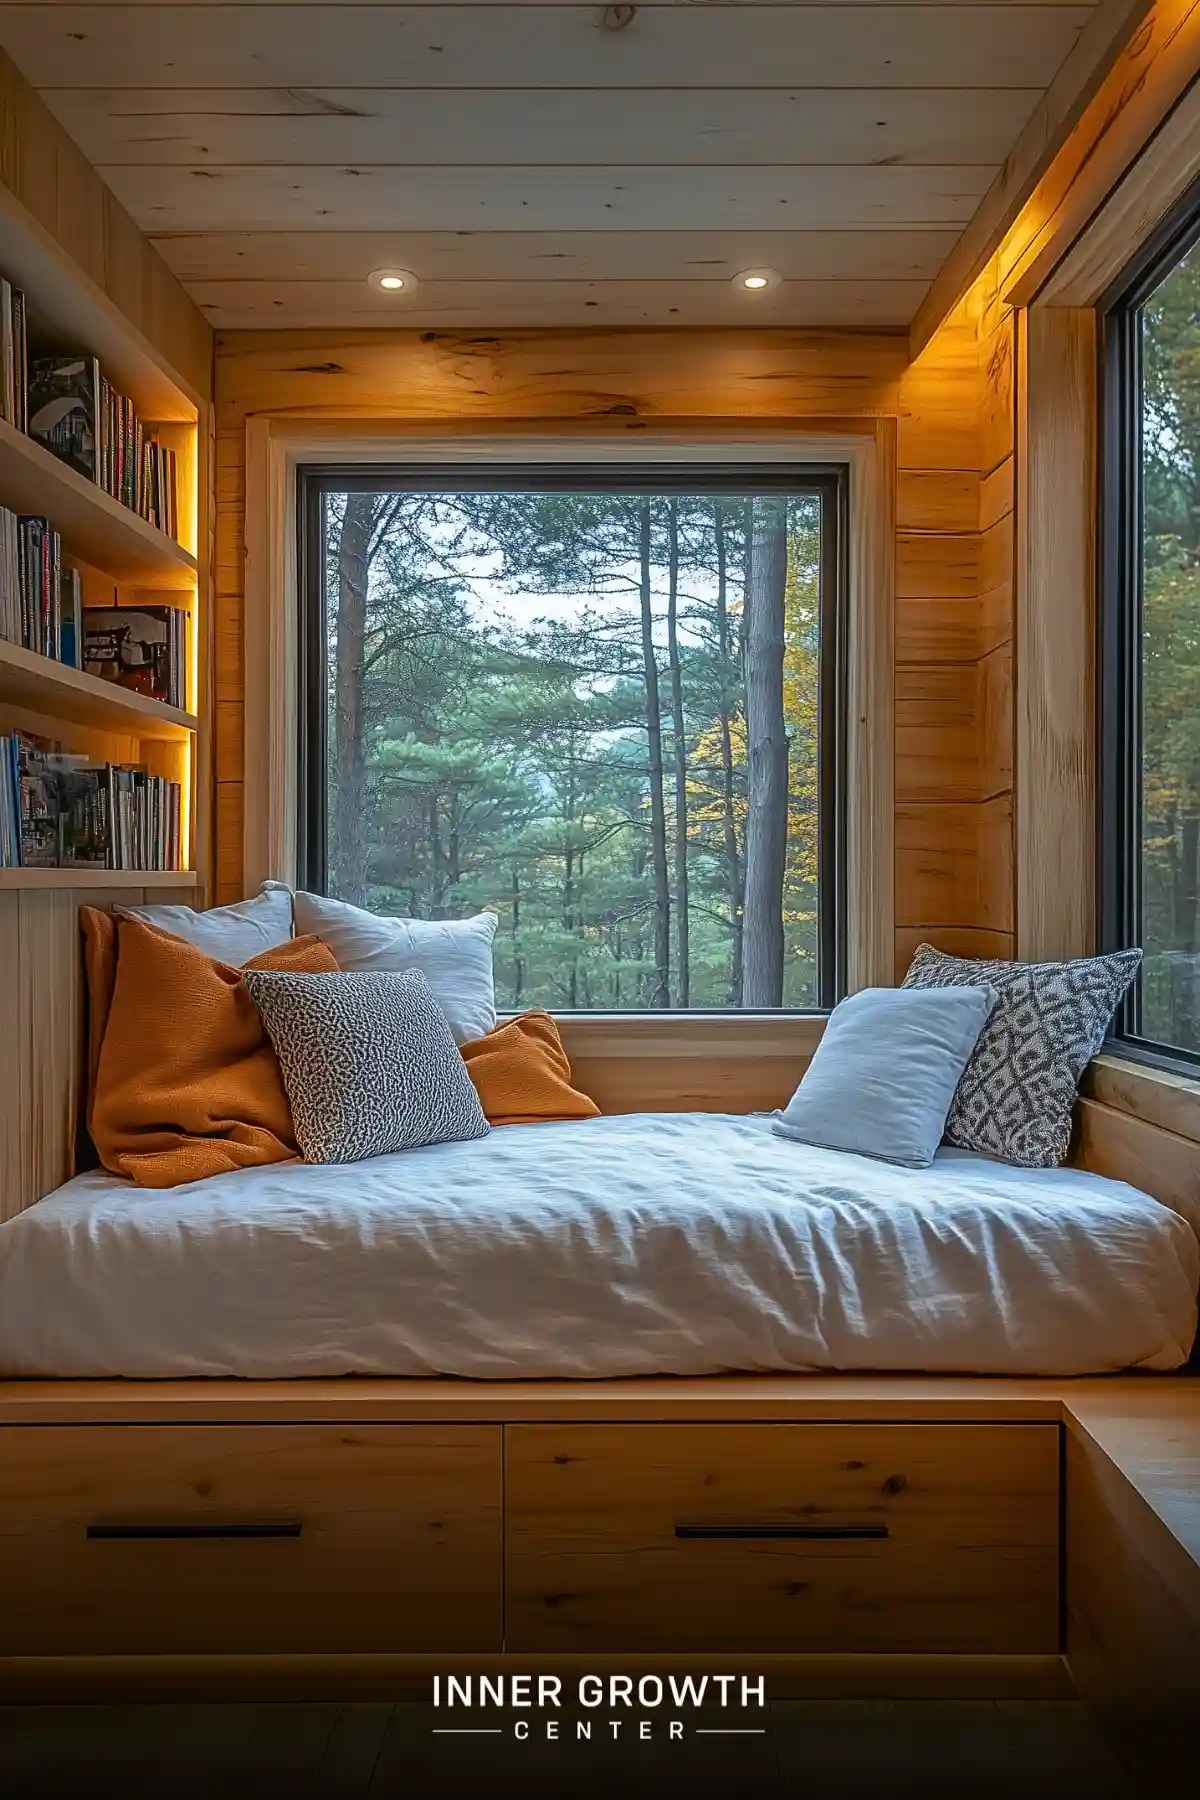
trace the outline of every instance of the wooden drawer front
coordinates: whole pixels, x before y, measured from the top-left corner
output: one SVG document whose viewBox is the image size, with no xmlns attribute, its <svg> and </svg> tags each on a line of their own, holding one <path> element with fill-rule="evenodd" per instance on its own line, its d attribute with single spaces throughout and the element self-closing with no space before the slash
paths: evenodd
<svg viewBox="0 0 1200 1800">
<path fill-rule="evenodd" d="M 501 1433 L 499 1427 L 337 1426 L 0 1427 L 0 1654 L 494 1650 L 501 1648 Z"/>
<path fill-rule="evenodd" d="M 1052 1652 L 1058 1649 L 1058 1429 L 1057 1425 L 679 1425 L 512 1426 L 506 1429 L 506 1649 L 518 1651 L 823 1651 Z"/>
</svg>

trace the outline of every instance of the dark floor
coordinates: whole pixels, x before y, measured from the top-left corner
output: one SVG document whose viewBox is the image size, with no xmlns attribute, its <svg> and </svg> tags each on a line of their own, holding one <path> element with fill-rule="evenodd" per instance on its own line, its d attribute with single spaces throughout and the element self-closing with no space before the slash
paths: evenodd
<svg viewBox="0 0 1200 1800">
<path fill-rule="evenodd" d="M 490 1735 L 444 1736 L 447 1714 L 422 1704 L 0 1706 L 0 1795 L 28 1800 L 195 1797 L 315 1800 L 402 1796 L 415 1800 L 517 1794 L 524 1800 L 651 1800 L 763 1800 L 894 1800 L 907 1794 L 979 1800 L 1143 1800 L 1123 1774 L 1091 1716 L 1077 1701 L 880 1701 L 774 1702 L 759 1716 L 699 1713 L 686 1720 L 684 1741 L 669 1741 L 666 1712 L 654 1715 L 649 1742 L 639 1739 L 635 1713 L 614 1743 L 605 1710 L 592 1715 L 592 1741 L 575 1742 L 575 1712 L 562 1711 L 557 1742 L 548 1742 L 535 1714 L 526 1741 L 514 1738 L 515 1714 L 470 1718 Z M 756 1727 L 752 1735 L 725 1735 L 733 1722 Z"/>
</svg>

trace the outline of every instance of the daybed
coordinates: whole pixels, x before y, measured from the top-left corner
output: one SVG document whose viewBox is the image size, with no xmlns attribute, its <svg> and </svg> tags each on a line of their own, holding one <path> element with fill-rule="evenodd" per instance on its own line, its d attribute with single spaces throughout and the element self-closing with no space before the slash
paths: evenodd
<svg viewBox="0 0 1200 1800">
<path fill-rule="evenodd" d="M 1024 1170 L 945 1148 L 929 1170 L 908 1170 L 779 1138 L 765 1115 L 647 1114 L 528 1126 L 341 1167 L 285 1163 L 149 1193 L 98 1173 L 78 1177 L 0 1229 L 0 1373 L 12 1376 L 255 1377 L 442 1374 L 490 1378 L 602 1377 L 742 1371 L 889 1370 L 1065 1375 L 1181 1366 L 1195 1337 L 1200 1248 L 1191 1225 L 1147 1194 L 1078 1169 Z"/>
</svg>

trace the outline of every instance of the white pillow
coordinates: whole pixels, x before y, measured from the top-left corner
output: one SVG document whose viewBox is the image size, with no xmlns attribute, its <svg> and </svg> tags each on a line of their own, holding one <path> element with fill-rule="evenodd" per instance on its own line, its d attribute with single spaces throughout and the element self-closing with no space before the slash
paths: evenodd
<svg viewBox="0 0 1200 1800">
<path fill-rule="evenodd" d="M 923 989 L 868 988 L 842 1002 L 832 1011 L 820 1044 L 794 1096 L 773 1127 L 777 1133 L 816 1146 L 863 1155 L 913 1168 L 927 1168 L 933 1161 L 959 1081 L 998 997 L 994 989 L 982 985 Z"/>
<path fill-rule="evenodd" d="M 496 1025 L 492 944 L 498 921 L 496 915 L 487 911 L 466 919 L 438 921 L 387 917 L 326 897 L 299 891 L 294 897 L 295 927 L 298 935 L 315 934 L 328 945 L 342 971 L 421 972 L 446 1017 L 457 1045 L 487 1035 Z"/>
<path fill-rule="evenodd" d="M 118 916 L 138 919 L 188 941 L 206 954 L 238 968 L 255 956 L 289 941 L 293 935 L 292 893 L 286 884 L 268 880 L 256 896 L 234 904 L 199 912 L 185 905 L 170 904 L 112 908 Z"/>
</svg>

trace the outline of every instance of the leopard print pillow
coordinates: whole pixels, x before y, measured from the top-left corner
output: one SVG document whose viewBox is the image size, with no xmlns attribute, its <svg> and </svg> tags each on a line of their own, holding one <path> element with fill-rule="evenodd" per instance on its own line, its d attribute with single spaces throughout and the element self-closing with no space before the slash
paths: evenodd
<svg viewBox="0 0 1200 1800">
<path fill-rule="evenodd" d="M 485 1136 L 491 1130 L 445 1017 L 420 972 L 356 972 L 304 975 L 245 970 L 243 978 L 278 1057 L 292 1112 L 296 1138 L 306 1162 L 347 1163 L 420 1146 Z"/>
</svg>

